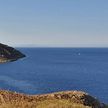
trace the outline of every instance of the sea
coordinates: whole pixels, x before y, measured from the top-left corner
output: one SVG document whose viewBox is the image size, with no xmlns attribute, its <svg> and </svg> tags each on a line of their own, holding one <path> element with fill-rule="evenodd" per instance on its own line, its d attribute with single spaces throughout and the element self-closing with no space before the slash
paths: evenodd
<svg viewBox="0 0 108 108">
<path fill-rule="evenodd" d="M 76 90 L 80 91 L 84 91 L 97 98 L 101 101 L 107 103 L 108 103 L 108 48 L 16 48 L 19 50 L 24 53 L 26 57 L 17 61 L 8 63 L 0 64 L 0 89 L 15 91 L 20 93 L 33 94 L 40 94 L 56 92 L 61 91 Z"/>
</svg>

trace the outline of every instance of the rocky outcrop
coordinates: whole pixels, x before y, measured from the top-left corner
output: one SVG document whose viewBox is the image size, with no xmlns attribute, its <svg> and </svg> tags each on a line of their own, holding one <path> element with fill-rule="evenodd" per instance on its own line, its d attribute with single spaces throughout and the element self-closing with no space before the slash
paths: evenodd
<svg viewBox="0 0 108 108">
<path fill-rule="evenodd" d="M 65 100 L 65 99 L 68 100 L 73 103 L 82 104 L 85 106 L 89 106 L 93 108 L 105 108 L 105 104 L 104 104 L 100 102 L 98 102 L 100 101 L 95 98 L 84 92 L 80 91 L 65 91 L 66 92 L 51 93 L 53 94 L 39 95 L 38 95 L 34 97 L 38 99 L 36 100 L 43 100 L 52 99 Z"/>
<path fill-rule="evenodd" d="M 18 108 L 107 108 L 107 106 L 106 105 L 101 103 L 100 101 L 95 98 L 84 92 L 78 91 L 68 91 L 55 93 L 40 95 L 28 95 L 16 93 L 8 91 L 1 90 L 0 93 L 0 104 L 1 106 L 5 104 L 6 105 L 8 105 L 6 104 L 13 106 L 11 105 L 17 105 Z M 23 106 L 24 104 L 26 106 Z M 15 106 L 13 107 L 16 108 Z M 23 105 L 22 104 L 23 101 Z M 8 107 L 4 107 L 6 108 Z M 30 107 L 27 107 L 28 106 Z"/>
<path fill-rule="evenodd" d="M 24 57 L 26 56 L 19 51 L 7 45 L 1 44 L 0 42 L 0 63 L 11 61 L 14 61 Z"/>
</svg>

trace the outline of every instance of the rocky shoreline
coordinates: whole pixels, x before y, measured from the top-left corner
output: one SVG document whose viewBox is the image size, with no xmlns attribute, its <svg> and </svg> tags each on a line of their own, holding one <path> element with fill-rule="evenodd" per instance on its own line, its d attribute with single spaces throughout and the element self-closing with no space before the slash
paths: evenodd
<svg viewBox="0 0 108 108">
<path fill-rule="evenodd" d="M 80 91 L 66 91 L 54 93 L 49 94 L 35 95 L 27 95 L 14 92 L 4 90 L 0 90 L 0 108 L 108 108 L 104 103 L 102 103 L 97 99 L 84 92 Z"/>
</svg>

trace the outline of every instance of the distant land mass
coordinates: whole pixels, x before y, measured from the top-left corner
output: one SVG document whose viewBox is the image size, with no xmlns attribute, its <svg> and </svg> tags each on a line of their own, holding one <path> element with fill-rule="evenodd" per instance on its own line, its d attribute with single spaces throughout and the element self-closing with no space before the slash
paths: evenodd
<svg viewBox="0 0 108 108">
<path fill-rule="evenodd" d="M 0 63 L 9 62 L 15 61 L 21 58 L 25 57 L 25 55 L 19 51 L 14 48 L 4 44 L 0 43 Z"/>
</svg>

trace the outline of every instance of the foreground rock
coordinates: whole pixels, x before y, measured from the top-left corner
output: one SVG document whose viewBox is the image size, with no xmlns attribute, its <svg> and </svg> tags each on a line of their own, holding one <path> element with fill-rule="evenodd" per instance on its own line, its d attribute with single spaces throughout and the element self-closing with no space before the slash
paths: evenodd
<svg viewBox="0 0 108 108">
<path fill-rule="evenodd" d="M 0 63 L 12 61 L 19 60 L 17 59 L 22 58 L 26 56 L 19 51 L 13 48 L 6 45 L 0 43 Z"/>
<path fill-rule="evenodd" d="M 41 95 L 28 95 L 16 93 L 8 91 L 1 90 L 0 93 L 0 108 L 106 108 L 108 107 L 104 105 L 106 104 L 103 104 L 93 97 L 84 92 L 76 91 L 70 91 L 54 93 Z"/>
</svg>

